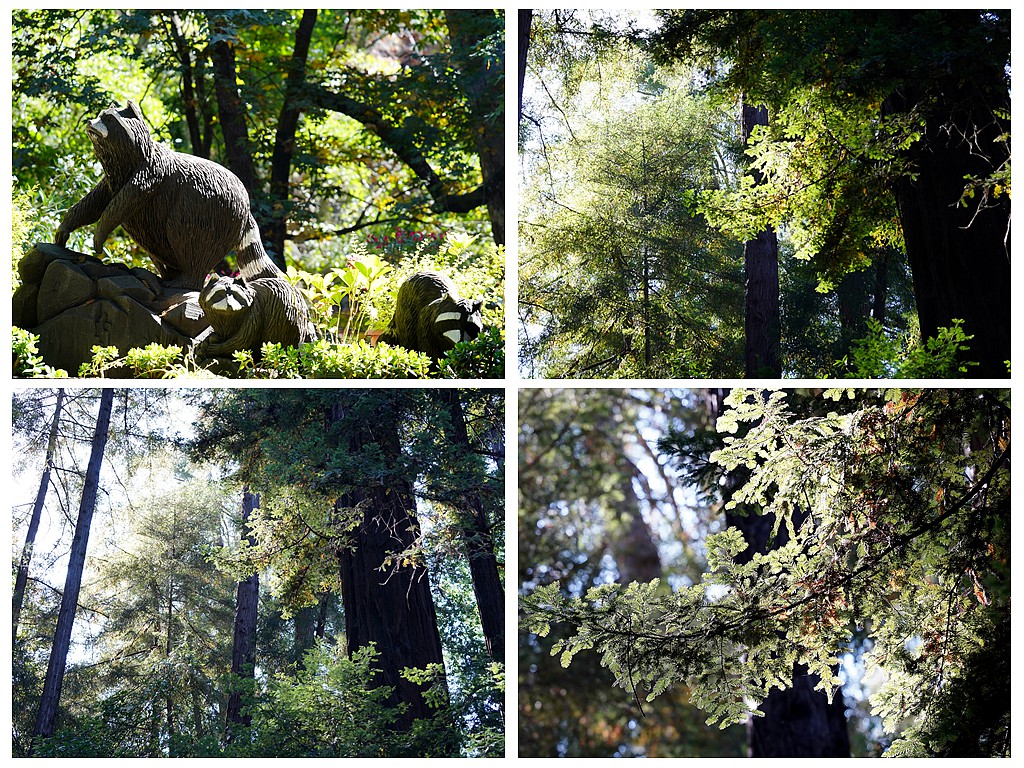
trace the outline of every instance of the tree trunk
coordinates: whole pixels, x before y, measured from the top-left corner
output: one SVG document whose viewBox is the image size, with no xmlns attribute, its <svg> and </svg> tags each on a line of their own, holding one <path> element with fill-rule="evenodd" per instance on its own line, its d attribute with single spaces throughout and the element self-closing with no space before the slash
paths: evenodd
<svg viewBox="0 0 1024 768">
<path fill-rule="evenodd" d="M 518 111 L 517 126 L 522 124 L 522 110 L 523 94 L 532 22 L 532 9 L 518 9 Z"/>
<path fill-rule="evenodd" d="M 961 131 L 977 131 L 982 150 L 993 155 L 1004 151 L 991 140 L 995 128 L 978 128 L 979 119 L 967 111 L 959 111 L 953 115 L 953 128 L 934 118 L 929 122 L 926 139 L 913 149 L 916 177 L 903 179 L 896 188 L 899 213 L 911 271 L 922 338 L 934 337 L 940 327 L 950 327 L 955 319 L 962 319 L 964 332 L 973 336 L 967 358 L 980 364 L 968 370 L 971 377 L 1002 378 L 1009 376 L 1005 361 L 1010 359 L 1010 284 L 1009 237 L 1009 203 L 1005 195 L 991 207 L 975 213 L 975 202 L 968 206 L 957 205 L 964 188 L 964 176 L 978 176 L 987 170 L 972 152 L 970 144 L 959 136 Z"/>
<path fill-rule="evenodd" d="M 823 692 L 814 690 L 820 678 L 808 674 L 803 665 L 794 665 L 793 686 L 785 690 L 773 689 L 759 707 L 765 717 L 750 717 L 747 724 L 749 757 L 850 757 L 850 746 L 842 692 L 837 691 L 831 704 Z M 739 528 L 749 546 L 735 558 L 738 563 L 747 563 L 758 553 L 764 553 L 776 546 L 783 546 L 788 540 L 788 531 L 781 526 L 774 543 L 769 541 L 775 517 L 764 515 L 743 515 L 726 513 L 726 526 Z M 706 400 L 709 421 L 713 424 L 724 411 L 724 400 L 728 393 L 726 389 L 709 390 Z M 726 496 L 740 484 L 737 477 L 733 475 L 727 478 Z M 800 523 L 794 518 L 794 526 Z"/>
<path fill-rule="evenodd" d="M 445 14 L 452 48 L 452 63 L 460 74 L 457 81 L 466 96 L 473 121 L 472 130 L 480 163 L 483 187 L 494 241 L 499 245 L 504 244 L 505 204 L 504 91 L 496 87 L 493 70 L 483 56 L 476 55 L 480 44 L 496 30 L 495 15 L 493 9 L 477 10 L 446 10 Z"/>
<path fill-rule="evenodd" d="M 169 16 L 168 25 L 174 48 L 181 69 L 183 109 L 189 134 L 192 153 L 197 156 L 209 160 L 210 145 L 209 136 L 204 140 L 199 120 L 200 109 L 194 86 L 191 52 L 180 26 L 180 21 L 177 14 L 172 12 Z"/>
<path fill-rule="evenodd" d="M 867 332 L 866 324 L 868 308 L 868 273 L 863 270 L 844 275 L 836 289 L 840 326 L 840 346 L 836 358 L 848 356 L 853 342 L 864 337 Z"/>
<path fill-rule="evenodd" d="M 264 234 L 268 245 L 268 253 L 280 255 L 279 264 L 284 263 L 284 252 L 291 201 L 289 184 L 298 122 L 302 111 L 297 103 L 304 82 L 310 44 L 317 17 L 317 10 L 304 10 L 296 32 L 293 54 L 287 68 L 284 97 L 275 135 L 275 143 L 271 160 L 270 200 L 271 212 L 267 230 Z"/>
<path fill-rule="evenodd" d="M 504 593 L 493 545 L 492 525 L 485 514 L 480 496 L 470 491 L 464 495 L 465 508 L 460 510 L 460 521 L 470 567 L 471 577 L 488 654 L 495 661 L 504 663 Z M 449 441 L 468 458 L 472 454 L 459 389 L 448 389 L 439 391 L 446 403 L 450 419 Z"/>
<path fill-rule="evenodd" d="M 234 736 L 232 726 L 248 727 L 251 723 L 251 714 L 244 708 L 246 693 L 251 693 L 254 686 L 255 672 L 257 615 L 259 592 L 259 576 L 257 571 L 239 583 L 237 588 L 231 671 L 234 684 L 226 706 L 226 741 L 231 742 Z M 249 524 L 252 512 L 260 506 L 260 494 L 250 493 L 247 485 L 242 496 L 242 527 L 249 545 L 254 546 L 256 542 Z"/>
<path fill-rule="evenodd" d="M 996 119 L 996 111 L 1010 112 L 1010 102 L 1002 63 L 995 63 L 966 77 L 954 68 L 926 93 L 909 85 L 889 97 L 882 106 L 883 115 L 906 112 L 923 104 L 929 104 L 924 136 L 906 152 L 913 165 L 913 176 L 907 175 L 897 184 L 895 192 L 915 294 L 923 339 L 936 335 L 938 328 L 950 326 L 955 318 L 962 319 L 965 333 L 973 336 L 966 358 L 980 363 L 969 370 L 969 376 L 1003 378 L 1009 375 L 1005 362 L 1010 359 L 1011 300 L 1010 295 L 1010 200 L 1006 192 L 983 203 L 981 193 L 960 205 L 967 179 L 985 179 L 1009 159 L 1009 142 L 999 140 L 1010 124 Z M 966 38 L 979 38 L 978 11 L 943 11 L 943 22 Z M 893 28 L 914 29 L 916 11 L 893 11 Z"/>
<path fill-rule="evenodd" d="M 411 481 L 407 478 L 392 476 L 378 484 L 354 487 L 337 501 L 338 507 L 361 510 L 358 524 L 352 532 L 352 544 L 338 551 L 348 654 L 373 644 L 378 654 L 374 684 L 395 689 L 387 701 L 388 706 L 407 705 L 406 711 L 399 715 L 394 727 L 399 730 L 410 730 L 414 720 L 429 718 L 437 713 L 422 696 L 427 688 L 406 680 L 401 673 L 407 667 L 423 669 L 429 664 L 443 664 L 441 644 L 427 570 L 418 566 L 400 567 L 398 561 L 402 552 L 415 543 L 418 527 Z M 378 453 L 392 461 L 400 460 L 399 429 L 400 414 L 393 409 L 383 414 L 370 428 L 357 414 L 347 415 L 340 403 L 332 410 L 331 421 L 336 425 L 342 422 L 348 450 L 354 454 Z"/>
<path fill-rule="evenodd" d="M 79 596 L 90 529 L 98 492 L 100 472 L 108 435 L 114 390 L 106 387 L 102 393 L 76 526 L 71 548 L 65 584 L 34 733 L 33 741 L 38 737 L 47 738 L 53 735 L 66 667 L 66 662 Z"/>
<path fill-rule="evenodd" d="M 249 138 L 244 116 L 244 109 L 237 87 L 237 74 L 234 52 L 229 39 L 226 22 L 214 13 L 210 13 L 210 23 L 216 39 L 211 45 L 211 59 L 214 71 L 214 81 L 221 127 L 225 145 L 227 164 L 231 171 L 240 179 L 252 199 L 256 191 L 256 177 L 251 155 Z"/>
<path fill-rule="evenodd" d="M 245 117 L 245 110 L 237 86 L 237 72 L 233 47 L 229 41 L 226 22 L 214 12 L 209 12 L 210 24 L 218 39 L 210 45 L 219 117 L 226 150 L 227 166 L 242 182 L 249 194 L 251 206 L 261 234 L 272 229 L 256 203 L 260 192 L 253 160 Z M 269 256 L 282 271 L 286 270 L 282 253 L 268 252 Z"/>
<path fill-rule="evenodd" d="M 57 396 L 54 413 L 50 429 L 43 471 L 29 523 L 25 541 L 20 559 L 13 593 L 12 616 L 12 643 L 16 642 L 20 619 L 20 614 L 23 607 L 29 569 L 33 554 L 34 546 L 49 485 L 64 394 L 63 388 L 57 390 Z"/>
<path fill-rule="evenodd" d="M 778 378 L 781 374 L 780 352 L 781 338 L 777 237 L 773 228 L 769 227 L 744 244 L 745 290 L 745 377 L 750 378 Z M 769 125 L 767 107 L 749 105 L 741 102 L 741 131 L 744 145 L 748 144 L 753 127 Z M 757 171 L 751 171 L 756 183 L 761 183 L 762 177 Z"/>
</svg>

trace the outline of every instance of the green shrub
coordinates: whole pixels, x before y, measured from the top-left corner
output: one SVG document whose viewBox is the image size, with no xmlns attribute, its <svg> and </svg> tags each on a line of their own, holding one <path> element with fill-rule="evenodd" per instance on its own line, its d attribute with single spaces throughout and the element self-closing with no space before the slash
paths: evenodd
<svg viewBox="0 0 1024 768">
<path fill-rule="evenodd" d="M 13 375 L 17 377 L 40 378 L 67 378 L 67 372 L 61 369 L 55 369 L 45 364 L 39 355 L 37 346 L 38 336 L 18 327 L 12 327 Z"/>
<path fill-rule="evenodd" d="M 911 323 L 905 332 L 895 337 L 888 336 L 878 321 L 872 318 L 868 320 L 868 335 L 852 344 L 851 351 L 853 371 L 848 378 L 961 378 L 967 375 L 969 368 L 978 364 L 965 359 L 969 349 L 968 341 L 974 337 L 963 333 L 962 320 L 954 318 L 952 326 L 938 329 L 938 334 L 922 342 L 916 322 Z"/>
<path fill-rule="evenodd" d="M 494 326 L 486 329 L 475 339 L 459 343 L 446 354 L 440 366 L 445 378 L 480 379 L 500 379 L 505 377 L 505 342 L 503 330 Z"/>
</svg>

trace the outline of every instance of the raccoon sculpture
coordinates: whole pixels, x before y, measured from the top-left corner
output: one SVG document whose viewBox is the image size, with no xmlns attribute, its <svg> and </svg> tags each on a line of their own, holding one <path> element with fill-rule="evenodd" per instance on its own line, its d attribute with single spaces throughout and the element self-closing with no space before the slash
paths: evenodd
<svg viewBox="0 0 1024 768">
<path fill-rule="evenodd" d="M 401 286 L 398 293 L 395 313 L 388 327 L 379 337 L 379 341 L 425 353 L 435 359 L 439 359 L 459 342 L 474 339 L 482 330 L 481 308 L 482 301 L 461 298 L 454 283 L 447 277 L 431 270 L 412 274 Z"/>
<path fill-rule="evenodd" d="M 286 346 L 294 346 L 317 339 L 315 326 L 311 323 L 307 304 L 296 288 L 282 278 L 259 278 L 249 281 L 243 279 L 215 276 L 209 281 L 199 296 L 199 305 L 214 332 L 200 342 L 196 353 L 201 357 L 230 357 L 235 350 L 248 350 L 258 353 L 264 342 L 279 343 Z"/>
<path fill-rule="evenodd" d="M 265 252 L 256 223 L 250 211 L 248 193 L 239 179 L 226 168 L 207 160 L 174 151 L 154 141 L 137 105 L 131 101 L 120 111 L 114 104 L 85 126 L 105 175 L 91 192 L 67 212 L 55 236 L 56 245 L 65 246 L 72 231 L 96 222 L 92 249 L 99 255 L 109 234 L 120 225 L 136 243 L 148 252 L 160 276 L 172 286 L 195 291 L 202 287 L 205 278 L 230 250 L 237 249 L 238 268 L 245 280 L 283 276 Z"/>
</svg>

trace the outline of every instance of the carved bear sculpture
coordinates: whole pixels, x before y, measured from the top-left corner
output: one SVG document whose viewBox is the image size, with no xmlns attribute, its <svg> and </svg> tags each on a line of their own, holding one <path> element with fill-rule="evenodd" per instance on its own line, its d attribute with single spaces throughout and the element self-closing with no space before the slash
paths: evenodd
<svg viewBox="0 0 1024 768">
<path fill-rule="evenodd" d="M 482 301 L 462 298 L 450 278 L 436 272 L 424 271 L 412 275 L 401 286 L 398 293 L 395 313 L 388 327 L 379 337 L 379 341 L 428 354 L 432 358 L 439 359 L 457 343 L 475 338 L 482 330 L 481 308 Z"/>
<path fill-rule="evenodd" d="M 55 236 L 56 245 L 65 246 L 72 231 L 98 221 L 93 238 L 93 250 L 99 255 L 107 238 L 116 227 L 121 225 L 134 241 L 149 253 L 162 279 L 172 286 L 198 291 L 207 275 L 231 249 L 237 249 L 238 267 L 243 277 L 250 280 L 283 276 L 263 249 L 258 227 L 250 211 L 248 193 L 236 175 L 213 162 L 174 151 L 154 141 L 137 105 L 131 101 L 120 111 L 113 105 L 87 124 L 86 130 L 105 174 L 95 188 L 67 212 Z"/>
<path fill-rule="evenodd" d="M 316 327 L 311 323 L 307 304 L 295 287 L 282 278 L 259 278 L 252 280 L 215 276 L 209 281 L 199 296 L 199 303 L 214 332 L 200 342 L 197 353 L 201 357 L 230 357 L 235 350 L 250 350 L 258 353 L 264 342 L 279 343 L 286 346 L 294 346 L 317 339 Z"/>
</svg>

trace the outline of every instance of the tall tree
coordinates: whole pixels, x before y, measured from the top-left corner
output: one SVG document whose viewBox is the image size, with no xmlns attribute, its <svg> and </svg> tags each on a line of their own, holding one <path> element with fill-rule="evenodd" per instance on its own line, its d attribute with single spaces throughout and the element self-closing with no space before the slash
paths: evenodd
<svg viewBox="0 0 1024 768">
<path fill-rule="evenodd" d="M 271 159 L 269 192 L 271 209 L 267 230 L 264 235 L 270 246 L 269 253 L 284 255 L 290 209 L 292 205 L 291 186 L 292 161 L 296 148 L 296 136 L 302 112 L 299 103 L 306 78 L 310 46 L 317 18 L 317 10 L 304 10 L 296 30 L 293 52 L 287 63 L 284 92 L 281 109 L 278 119 Z"/>
<path fill-rule="evenodd" d="M 345 508 L 354 511 L 352 542 L 337 551 L 349 656 L 373 644 L 380 655 L 376 684 L 395 689 L 388 700 L 393 706 L 403 702 L 407 707 L 395 724 L 399 729 L 408 730 L 415 720 L 432 717 L 434 710 L 425 697 L 426 687 L 403 676 L 406 667 L 423 669 L 432 664 L 443 665 L 441 643 L 430 587 L 429 575 L 423 566 L 401 566 L 401 554 L 413 545 L 419 531 L 411 479 L 398 469 L 401 460 L 400 425 L 405 416 L 401 399 L 384 400 L 382 412 L 368 414 L 356 403 L 335 402 L 330 409 L 328 426 L 352 456 L 382 456 L 391 475 L 385 483 L 354 484 L 338 500 L 338 512 Z"/>
<path fill-rule="evenodd" d="M 200 423 L 196 452 L 235 457 L 241 462 L 240 472 L 252 486 L 262 488 L 256 528 L 258 545 L 249 553 L 254 566 L 273 563 L 280 571 L 280 590 L 293 609 L 316 602 L 324 588 L 341 589 L 347 645 L 350 656 L 372 644 L 377 651 L 375 685 L 391 688 L 387 703 L 405 705 L 395 726 L 408 731 L 414 720 L 431 717 L 437 712 L 424 697 L 429 685 L 407 679 L 402 670 L 444 664 L 428 573 L 412 551 L 420 535 L 413 488 L 417 458 L 405 454 L 402 438 L 419 399 L 413 390 L 314 390 L 290 393 L 251 390 L 220 397 L 210 405 Z M 437 681 L 442 698 L 446 689 L 443 678 Z"/>
<path fill-rule="evenodd" d="M 58 710 L 73 626 L 78 605 L 90 529 L 98 495 L 100 475 L 108 435 L 114 392 L 113 388 L 103 388 L 101 394 L 92 443 L 67 570 L 66 577 L 41 700 L 34 731 L 34 738 L 48 738 L 53 734 Z"/>
<path fill-rule="evenodd" d="M 494 527 L 503 523 L 502 517 L 493 520 L 487 513 L 482 496 L 476 488 L 472 486 L 458 496 L 460 523 L 488 655 L 495 661 L 504 663 L 505 636 L 504 625 L 504 591 L 499 572 L 494 542 Z M 452 463 L 463 472 L 467 472 L 467 466 L 478 462 L 480 458 L 473 455 L 462 402 L 462 391 L 454 388 L 438 391 L 448 411 L 448 438 L 456 452 Z"/>
<path fill-rule="evenodd" d="M 259 572 L 254 572 L 238 583 L 237 591 L 231 667 L 231 673 L 237 680 L 236 687 L 232 689 L 226 707 L 227 741 L 233 740 L 232 728 L 237 725 L 246 727 L 251 724 L 251 713 L 244 710 L 246 693 L 251 692 L 255 675 L 257 614 L 259 595 Z M 251 512 L 259 506 L 259 494 L 251 493 L 246 486 L 242 494 L 241 526 L 248 546 L 255 546 L 255 538 L 250 527 Z"/>
<path fill-rule="evenodd" d="M 24 600 L 30 566 L 43 508 L 50 483 L 50 475 L 53 465 L 64 396 L 64 390 L 60 387 L 57 392 L 44 461 L 44 466 L 32 511 L 24 544 L 18 566 L 13 593 L 12 616 L 12 643 L 17 641 L 19 622 Z"/>
<path fill-rule="evenodd" d="M 745 284 L 745 377 L 750 378 L 778 378 L 781 374 L 780 349 L 781 322 L 779 292 L 778 243 L 775 228 L 768 226 L 757 233 L 754 238 L 745 242 L 743 251 Z M 753 130 L 759 126 L 768 127 L 768 111 L 766 107 L 751 105 L 741 98 L 741 134 L 744 148 L 749 144 Z M 755 184 L 763 183 L 763 175 L 754 168 L 751 172 Z"/>
</svg>

